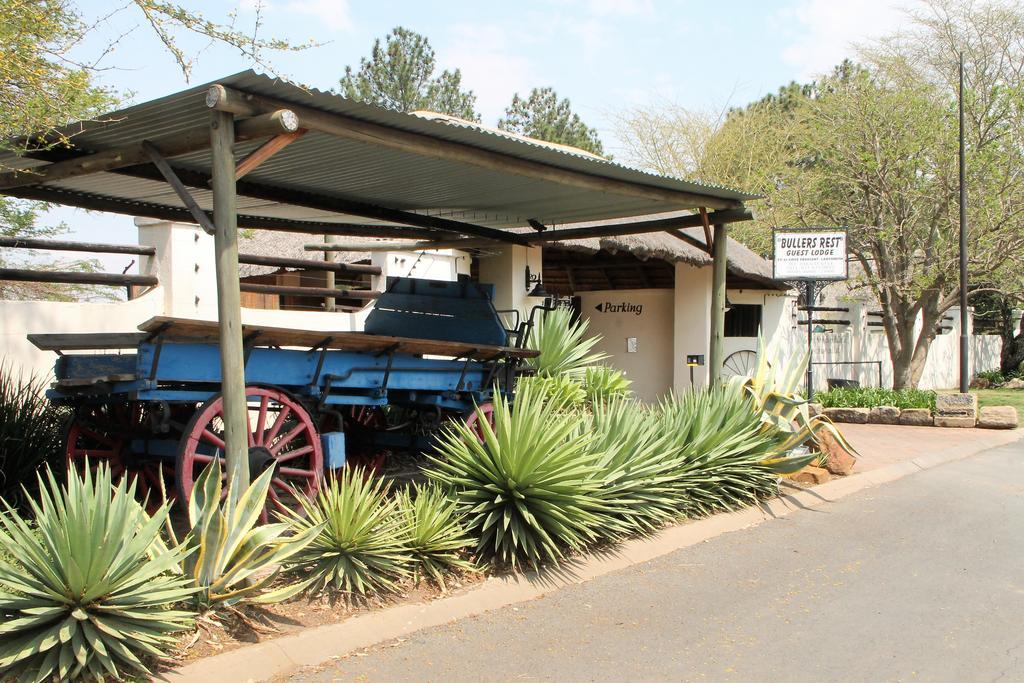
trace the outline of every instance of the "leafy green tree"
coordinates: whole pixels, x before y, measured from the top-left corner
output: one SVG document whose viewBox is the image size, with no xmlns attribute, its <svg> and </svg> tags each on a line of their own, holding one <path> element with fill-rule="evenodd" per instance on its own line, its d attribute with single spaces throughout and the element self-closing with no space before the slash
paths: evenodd
<svg viewBox="0 0 1024 683">
<path fill-rule="evenodd" d="M 517 92 L 498 125 L 499 129 L 551 142 L 577 147 L 598 155 L 604 155 L 603 146 L 595 129 L 586 125 L 577 114 L 572 111 L 570 101 L 564 98 L 560 99 L 551 87 L 533 89 L 528 98 L 521 98 Z"/>
<path fill-rule="evenodd" d="M 358 71 L 346 65 L 345 74 L 340 81 L 341 93 L 348 98 L 402 112 L 428 110 L 478 122 L 481 118 L 475 110 L 476 97 L 472 90 L 463 90 L 460 70 L 445 70 L 435 76 L 436 66 L 435 54 L 427 38 L 415 32 L 399 26 L 386 36 L 383 46 L 379 38 L 375 39 L 370 58 L 361 59 Z"/>
<path fill-rule="evenodd" d="M 1024 181 L 1019 174 L 1024 162 L 1024 11 L 1019 6 L 958 0 L 931 0 L 922 11 L 911 13 L 909 29 L 859 51 L 858 64 L 846 63 L 809 87 L 797 86 L 714 121 L 689 165 L 674 171 L 740 186 L 766 195 L 758 224 L 737 229 L 738 235 L 766 254 L 771 226 L 843 225 L 849 229 L 851 252 L 863 270 L 862 282 L 879 300 L 897 388 L 917 386 L 941 317 L 958 302 L 957 53 L 964 52 L 970 276 L 972 283 L 997 283 L 973 289 L 975 297 L 996 287 L 1007 294 L 1024 291 Z M 639 163 L 665 160 L 649 152 L 659 137 L 633 137 Z"/>
</svg>

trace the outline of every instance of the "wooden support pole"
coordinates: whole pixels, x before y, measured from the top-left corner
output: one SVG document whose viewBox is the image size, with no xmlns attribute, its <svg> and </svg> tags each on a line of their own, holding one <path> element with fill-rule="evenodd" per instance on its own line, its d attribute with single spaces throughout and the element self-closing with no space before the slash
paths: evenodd
<svg viewBox="0 0 1024 683">
<path fill-rule="evenodd" d="M 377 275 L 381 275 L 381 268 L 377 266 L 360 264 L 337 263 L 305 259 L 299 259 L 283 257 L 266 256 L 251 254 L 239 254 L 239 263 L 284 268 L 325 271 L 343 274 L 347 273 Z"/>
<path fill-rule="evenodd" d="M 241 291 L 254 293 L 286 295 L 290 296 L 319 297 L 334 299 L 347 298 L 369 301 L 379 297 L 379 292 L 367 290 L 347 290 L 312 287 L 266 284 L 242 282 L 240 286 Z"/>
<path fill-rule="evenodd" d="M 64 251 L 152 256 L 156 254 L 156 247 L 141 245 L 132 245 L 93 243 L 0 236 L 0 247 L 34 249 L 41 250 Z"/>
<path fill-rule="evenodd" d="M 93 273 L 73 271 L 54 271 L 0 268 L 0 281 L 13 281 L 89 285 L 134 286 L 154 286 L 158 284 L 158 278 L 151 275 L 142 275 L 107 273 Z"/>
<path fill-rule="evenodd" d="M 234 126 L 233 114 L 213 110 L 210 121 L 210 127 L 213 203 L 215 230 L 214 239 L 222 384 L 224 435 L 228 480 L 233 483 L 233 496 L 238 496 L 249 484 L 248 441 L 248 416 L 245 387 L 238 253 L 237 210 L 235 187 Z"/>
<path fill-rule="evenodd" d="M 216 230 L 214 223 L 202 209 L 168 163 L 157 147 L 148 141 L 143 140 L 142 144 L 153 163 L 186 207 L 193 218 L 203 229 L 208 234 L 215 234 Z"/>
<path fill-rule="evenodd" d="M 335 272 L 332 270 L 328 270 L 325 275 L 325 288 L 335 290 Z M 336 309 L 336 300 L 332 297 L 328 297 L 324 299 L 325 310 L 333 313 Z M 323 254 L 324 261 L 333 265 L 334 253 L 326 251 Z M 325 245 L 330 244 L 333 240 L 332 236 L 324 234 L 323 239 Z M 377 273 L 380 274 L 379 268 Z"/>
<path fill-rule="evenodd" d="M 711 309 L 708 370 L 709 374 L 709 386 L 716 386 L 720 384 L 724 361 L 724 328 L 726 289 L 727 259 L 727 224 L 714 224 L 712 276 Z"/>
</svg>

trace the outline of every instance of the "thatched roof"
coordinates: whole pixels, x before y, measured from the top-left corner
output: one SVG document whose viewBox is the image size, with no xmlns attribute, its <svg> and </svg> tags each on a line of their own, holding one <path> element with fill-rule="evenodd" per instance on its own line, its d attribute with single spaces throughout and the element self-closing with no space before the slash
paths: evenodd
<svg viewBox="0 0 1024 683">
<path fill-rule="evenodd" d="M 323 240 L 320 237 L 304 233 L 290 233 L 261 230 L 240 231 L 239 246 L 239 253 L 263 256 L 315 260 L 322 258 L 323 252 L 305 251 L 304 245 Z M 370 260 L 370 252 L 335 252 L 334 261 L 340 263 L 353 263 Z M 239 264 L 240 277 L 248 277 L 276 272 L 277 268 L 266 266 Z"/>
</svg>

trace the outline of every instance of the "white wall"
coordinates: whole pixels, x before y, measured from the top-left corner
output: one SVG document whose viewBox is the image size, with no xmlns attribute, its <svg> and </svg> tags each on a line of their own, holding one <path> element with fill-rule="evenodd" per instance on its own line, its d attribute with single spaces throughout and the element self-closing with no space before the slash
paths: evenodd
<svg viewBox="0 0 1024 683">
<path fill-rule="evenodd" d="M 654 402 L 673 389 L 673 343 L 674 291 L 666 289 L 642 289 L 581 292 L 581 316 L 589 321 L 588 334 L 598 334 L 603 338 L 594 348 L 609 355 L 607 363 L 622 370 L 633 383 L 632 389 L 642 400 Z M 629 352 L 627 341 L 631 338 L 636 340 L 635 352 Z"/>
<path fill-rule="evenodd" d="M 675 267 L 672 376 L 674 390 L 683 391 L 690 387 L 690 370 L 686 364 L 686 355 L 705 355 L 705 366 L 694 368 L 694 384 L 699 387 L 707 385 L 710 324 L 712 272 L 710 267 L 700 268 L 678 262 Z"/>
</svg>

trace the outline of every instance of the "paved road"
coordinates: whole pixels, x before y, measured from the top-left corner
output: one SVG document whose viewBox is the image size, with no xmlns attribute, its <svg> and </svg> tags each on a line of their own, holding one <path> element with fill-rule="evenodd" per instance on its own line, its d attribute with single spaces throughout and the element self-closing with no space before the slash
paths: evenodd
<svg viewBox="0 0 1024 683">
<path fill-rule="evenodd" d="M 806 511 L 716 539 L 524 604 L 414 634 L 397 647 L 380 648 L 295 679 L 313 681 L 650 680 L 737 681 L 1024 681 L 1024 442 L 1019 442 L 853 495 L 823 509 Z"/>
</svg>

